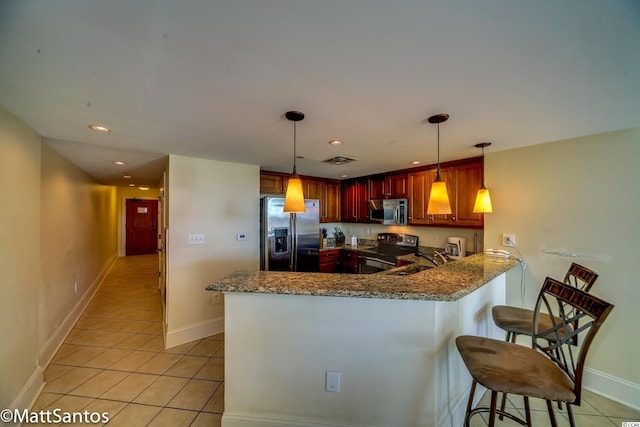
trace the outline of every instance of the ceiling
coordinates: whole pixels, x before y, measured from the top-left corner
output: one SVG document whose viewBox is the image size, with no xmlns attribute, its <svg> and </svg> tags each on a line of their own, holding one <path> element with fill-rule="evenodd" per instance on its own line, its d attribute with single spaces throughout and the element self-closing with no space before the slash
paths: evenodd
<svg viewBox="0 0 640 427">
<path fill-rule="evenodd" d="M 298 173 L 329 178 L 351 177 L 411 167 L 410 162 L 436 163 L 437 129 L 425 119 L 436 113 L 449 113 L 450 120 L 440 125 L 441 161 L 478 156 L 477 142 L 492 141 L 489 152 L 640 126 L 640 2 L 633 0 L 510 1 L 506 0 L 324 0 L 320 1 L 288 0 L 123 0 L 97 1 L 65 0 L 3 0 L 0 4 L 0 103 L 43 136 L 47 144 L 106 184 L 124 185 L 122 174 L 129 171 L 137 184 L 157 185 L 167 153 L 259 165 L 265 170 L 290 172 L 293 160 L 293 125 L 283 117 L 287 110 L 301 110 L 307 117 L 297 125 Z M 321 161 L 337 155 L 356 157 L 359 161 L 338 167 Z M 108 134 L 93 133 L 87 125 L 96 123 L 112 128 Z M 344 142 L 340 147 L 327 144 L 333 138 Z M 113 165 L 115 159 L 128 162 L 125 167 Z"/>
</svg>

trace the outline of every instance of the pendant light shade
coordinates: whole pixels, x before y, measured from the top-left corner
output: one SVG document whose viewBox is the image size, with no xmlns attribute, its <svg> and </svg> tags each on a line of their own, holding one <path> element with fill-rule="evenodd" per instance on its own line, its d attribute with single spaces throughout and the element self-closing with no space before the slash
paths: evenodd
<svg viewBox="0 0 640 427">
<path fill-rule="evenodd" d="M 482 160 L 483 164 L 482 171 L 482 183 L 480 189 L 478 190 L 476 199 L 473 210 L 473 213 L 492 213 L 492 205 L 489 191 L 484 182 L 484 148 L 492 144 L 489 142 L 484 142 L 474 145 L 478 148 L 482 148 Z"/>
<path fill-rule="evenodd" d="M 448 114 L 438 114 L 428 118 L 428 123 L 436 123 L 438 131 L 437 138 L 437 170 L 436 179 L 432 184 L 427 209 L 427 214 L 451 214 L 452 212 L 446 184 L 442 178 L 440 172 L 439 139 L 440 139 L 439 126 L 440 123 L 448 120 L 449 116 Z"/>
<path fill-rule="evenodd" d="M 294 140 L 293 163 L 293 170 L 291 178 L 288 181 L 287 189 L 285 197 L 285 202 L 283 211 L 286 213 L 302 213 L 306 212 L 302 183 L 297 173 L 296 166 L 296 122 L 304 119 L 304 113 L 297 111 L 290 111 L 285 114 L 286 118 L 294 123 Z"/>
</svg>

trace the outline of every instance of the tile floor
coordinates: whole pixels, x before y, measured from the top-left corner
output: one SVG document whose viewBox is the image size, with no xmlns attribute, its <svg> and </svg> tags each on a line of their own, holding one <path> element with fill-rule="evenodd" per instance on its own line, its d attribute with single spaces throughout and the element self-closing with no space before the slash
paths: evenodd
<svg viewBox="0 0 640 427">
<path fill-rule="evenodd" d="M 572 406 L 576 427 L 621 427 L 623 422 L 640 422 L 640 411 L 630 408 L 591 392 L 583 390 L 582 402 L 580 406 Z M 545 400 L 531 398 L 530 403 L 532 418 L 532 425 L 537 426 L 550 426 Z M 508 396 L 507 410 L 524 419 L 524 406 L 522 396 Z M 561 410 L 554 406 L 558 427 L 570 427 L 565 408 Z M 471 427 L 487 427 L 488 414 L 480 414 L 474 416 L 471 423 Z M 506 418 L 502 421 L 497 421 L 496 426 L 504 427 L 519 426 L 521 425 Z M 490 399 L 490 393 L 485 393 L 482 399 L 481 404 L 488 406 Z"/>
<path fill-rule="evenodd" d="M 220 334 L 163 351 L 162 322 L 162 309 L 157 279 L 158 259 L 156 255 L 144 255 L 118 259 L 97 293 L 45 371 L 46 386 L 33 406 L 34 411 L 60 408 L 64 411 L 108 412 L 110 426 L 220 426 L 224 403 L 224 335 Z"/>
<path fill-rule="evenodd" d="M 157 255 L 119 258 L 101 287 L 45 371 L 46 386 L 32 408 L 35 411 L 59 408 L 64 411 L 109 412 L 109 426 L 220 426 L 224 403 L 224 335 L 220 334 L 163 351 L 162 324 L 162 309 L 157 284 Z M 573 408 L 577 426 L 586 427 L 620 426 L 623 421 L 640 421 L 640 411 L 629 408 L 585 390 L 582 406 Z M 533 398 L 531 404 L 533 423 L 537 426 L 549 426 L 545 403 Z M 509 408 L 524 417 L 521 397 L 509 396 Z M 485 413 L 472 418 L 472 427 L 487 426 Z M 565 411 L 556 411 L 560 427 L 569 426 Z M 505 419 L 498 426 L 517 426 L 515 422 Z"/>
</svg>

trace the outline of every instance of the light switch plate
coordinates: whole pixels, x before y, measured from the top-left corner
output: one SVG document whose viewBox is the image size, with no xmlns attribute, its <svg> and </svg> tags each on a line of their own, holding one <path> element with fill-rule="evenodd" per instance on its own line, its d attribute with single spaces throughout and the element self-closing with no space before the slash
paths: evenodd
<svg viewBox="0 0 640 427">
<path fill-rule="evenodd" d="M 204 234 L 189 234 L 188 237 L 188 244 L 191 245 L 199 245 L 204 244 Z"/>
</svg>

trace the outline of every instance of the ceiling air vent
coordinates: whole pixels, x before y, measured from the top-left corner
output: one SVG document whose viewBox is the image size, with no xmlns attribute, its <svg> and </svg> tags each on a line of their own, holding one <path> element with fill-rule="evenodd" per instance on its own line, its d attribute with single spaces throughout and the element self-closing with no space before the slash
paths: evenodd
<svg viewBox="0 0 640 427">
<path fill-rule="evenodd" d="M 355 161 L 359 160 L 358 159 L 344 156 L 336 156 L 331 158 L 324 161 L 326 163 L 328 163 L 336 165 L 341 165 Z"/>
</svg>

